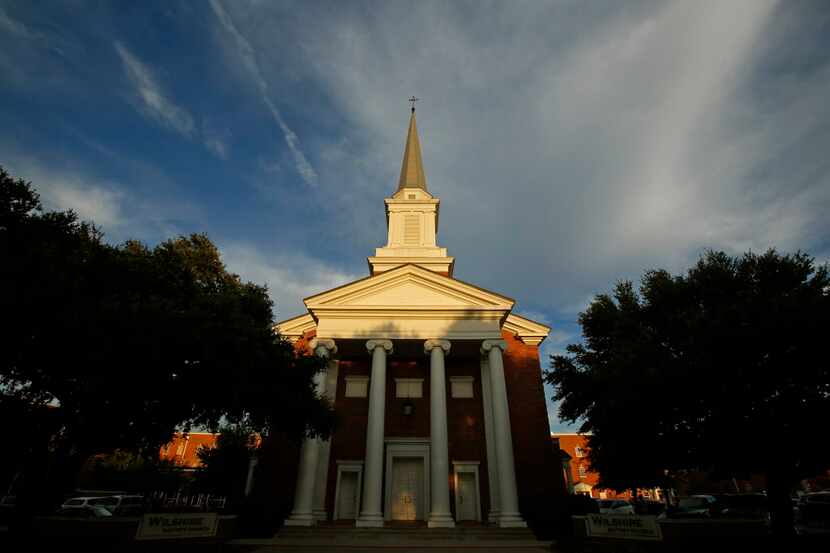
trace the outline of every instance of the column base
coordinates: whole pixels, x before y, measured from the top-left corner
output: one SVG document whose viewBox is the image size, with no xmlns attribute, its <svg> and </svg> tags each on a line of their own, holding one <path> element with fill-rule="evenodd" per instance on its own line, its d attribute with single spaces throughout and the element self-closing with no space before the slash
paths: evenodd
<svg viewBox="0 0 830 553">
<path fill-rule="evenodd" d="M 284 521 L 284 526 L 300 526 L 305 527 L 314 526 L 316 523 L 316 521 L 311 513 L 304 513 L 302 514 L 292 514 L 289 518 Z"/>
<path fill-rule="evenodd" d="M 428 520 L 427 528 L 455 528 L 455 522 L 450 514 L 431 514 Z"/>
<path fill-rule="evenodd" d="M 355 527 L 362 528 L 381 528 L 384 526 L 384 522 L 383 515 L 379 513 L 373 513 L 369 514 L 361 514 L 355 522 Z"/>
<path fill-rule="evenodd" d="M 327 511 L 315 509 L 312 514 L 313 517 L 315 521 L 324 521 L 328 520 L 328 515 Z"/>
<path fill-rule="evenodd" d="M 499 516 L 497 524 L 499 528 L 526 528 L 527 526 L 526 522 L 524 521 L 519 513 L 504 513 Z"/>
<path fill-rule="evenodd" d="M 488 523 L 493 524 L 497 524 L 499 520 L 500 515 L 500 511 L 498 509 L 494 509 L 489 512 L 488 517 Z"/>
</svg>

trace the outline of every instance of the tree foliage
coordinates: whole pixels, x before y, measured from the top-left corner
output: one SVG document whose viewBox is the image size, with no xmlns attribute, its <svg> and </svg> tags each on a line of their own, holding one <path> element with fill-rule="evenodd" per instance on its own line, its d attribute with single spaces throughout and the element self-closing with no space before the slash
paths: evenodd
<svg viewBox="0 0 830 553">
<path fill-rule="evenodd" d="M 195 487 L 199 492 L 227 496 L 230 505 L 236 505 L 240 503 L 244 494 L 251 458 L 257 455 L 259 441 L 254 433 L 244 425 L 225 425 L 220 429 L 215 448 L 200 448 L 197 454 L 202 466 L 195 472 Z"/>
<path fill-rule="evenodd" d="M 5 322 L 0 347 L 0 402 L 22 401 L 27 405 L 49 408 L 56 430 L 50 435 L 50 452 L 76 458 L 119 448 L 140 451 L 155 456 L 177 427 L 218 427 L 220 420 L 243 421 L 262 435 L 276 429 L 294 436 L 329 431 L 332 413 L 326 401 L 315 394 L 312 378 L 323 367 L 317 358 L 298 354 L 291 345 L 273 334 L 272 304 L 264 287 L 245 282 L 225 269 L 218 250 L 204 234 L 171 239 L 152 248 L 133 241 L 117 246 L 106 244 L 93 224 L 80 221 L 73 212 L 44 212 L 37 194 L 29 183 L 14 178 L 0 167 L 0 311 Z"/>
<path fill-rule="evenodd" d="M 611 294 L 599 294 L 580 318 L 585 343 L 569 345 L 566 355 L 554 355 L 545 379 L 554 385 L 562 419 L 581 422 L 581 431 L 593 433 L 589 439 L 591 467 L 601 474 L 601 485 L 619 489 L 660 485 L 665 470 L 708 468 L 726 472 L 761 471 L 768 475 L 769 490 L 781 496 L 797 479 L 816 474 L 830 462 L 830 442 L 821 439 L 830 416 L 830 359 L 826 351 L 826 335 L 830 320 L 830 280 L 826 266 L 817 267 L 811 257 L 803 253 L 781 255 L 772 250 L 760 255 L 749 253 L 736 258 L 721 252 L 708 252 L 684 275 L 672 275 L 663 270 L 645 273 L 638 291 L 631 282 L 620 282 Z"/>
</svg>

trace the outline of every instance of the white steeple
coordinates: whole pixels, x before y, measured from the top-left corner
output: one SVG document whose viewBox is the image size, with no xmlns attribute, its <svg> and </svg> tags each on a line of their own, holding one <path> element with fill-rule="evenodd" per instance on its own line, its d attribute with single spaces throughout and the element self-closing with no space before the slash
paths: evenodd
<svg viewBox="0 0 830 553">
<path fill-rule="evenodd" d="M 427 190 L 416 123 L 415 111 L 413 106 L 404 152 L 398 188 L 391 198 L 385 199 L 388 231 L 387 246 L 376 249 L 375 256 L 368 258 L 371 273 L 375 275 L 405 264 L 415 264 L 432 271 L 452 276 L 454 258 L 447 256 L 446 249 L 437 246 L 438 217 L 440 200 L 432 196 Z"/>
</svg>

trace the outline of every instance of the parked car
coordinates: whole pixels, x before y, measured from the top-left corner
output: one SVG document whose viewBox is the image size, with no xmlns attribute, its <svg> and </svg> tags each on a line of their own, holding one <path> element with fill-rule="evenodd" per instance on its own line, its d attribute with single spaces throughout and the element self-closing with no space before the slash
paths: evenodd
<svg viewBox="0 0 830 553">
<path fill-rule="evenodd" d="M 118 502 L 113 508 L 107 507 L 114 515 L 123 516 L 138 516 L 144 513 L 145 509 L 145 501 L 144 496 L 138 495 L 117 495 L 112 497 L 117 498 Z"/>
<path fill-rule="evenodd" d="M 67 500 L 60 506 L 60 510 L 82 509 L 89 505 L 89 501 L 94 500 L 100 498 L 94 497 L 75 497 Z"/>
<path fill-rule="evenodd" d="M 596 500 L 598 504 L 600 514 L 635 514 L 633 506 L 628 502 L 623 500 L 607 499 L 599 499 L 601 500 Z"/>
<path fill-rule="evenodd" d="M 759 493 L 748 493 L 746 494 L 727 494 L 716 496 L 719 509 L 720 515 L 726 518 L 759 519 L 769 520 L 769 513 L 767 495 Z"/>
<path fill-rule="evenodd" d="M 66 500 L 61 506 L 57 514 L 63 516 L 79 518 L 104 518 L 113 516 L 111 511 L 97 501 L 105 498 L 96 497 L 77 497 Z"/>
<path fill-rule="evenodd" d="M 113 515 L 128 516 L 136 516 L 144 513 L 144 497 L 140 495 L 130 495 L 121 494 L 116 495 L 89 497 L 78 497 L 72 498 L 64 502 L 61 506 L 61 512 L 65 512 L 73 509 L 83 509 L 89 507 L 100 507 L 105 509 Z"/>
<path fill-rule="evenodd" d="M 670 518 L 712 518 L 720 515 L 720 510 L 715 497 L 711 495 L 695 495 L 692 496 L 680 498 L 678 504 L 667 511 L 666 515 Z"/>
<path fill-rule="evenodd" d="M 830 527 L 830 491 L 823 491 L 804 494 L 799 501 L 799 514 L 798 519 L 800 523 L 806 526 L 813 526 Z"/>
</svg>

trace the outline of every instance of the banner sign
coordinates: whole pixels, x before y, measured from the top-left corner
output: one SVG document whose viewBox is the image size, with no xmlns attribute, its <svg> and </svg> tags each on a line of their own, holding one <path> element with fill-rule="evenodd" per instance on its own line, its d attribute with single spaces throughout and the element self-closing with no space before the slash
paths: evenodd
<svg viewBox="0 0 830 553">
<path fill-rule="evenodd" d="M 216 535 L 219 520 L 216 513 L 171 513 L 167 514 L 157 513 L 155 514 L 145 514 L 138 527 L 135 538 L 137 540 L 185 538 L 195 538 L 212 537 Z"/>
<path fill-rule="evenodd" d="M 654 516 L 619 515 L 597 514 L 587 514 L 587 533 L 589 537 L 614 538 L 648 540 L 662 540 L 661 529 Z"/>
</svg>

